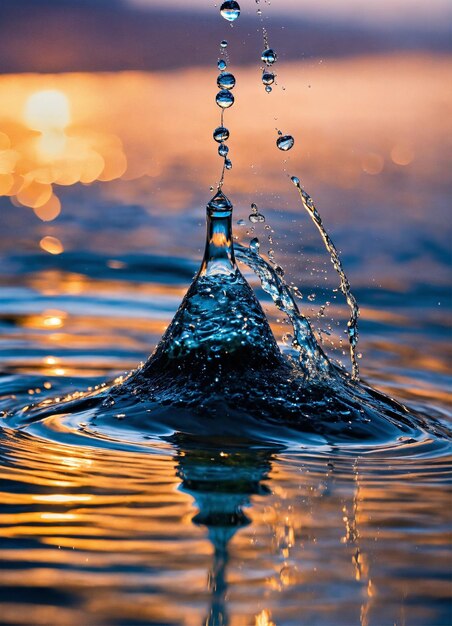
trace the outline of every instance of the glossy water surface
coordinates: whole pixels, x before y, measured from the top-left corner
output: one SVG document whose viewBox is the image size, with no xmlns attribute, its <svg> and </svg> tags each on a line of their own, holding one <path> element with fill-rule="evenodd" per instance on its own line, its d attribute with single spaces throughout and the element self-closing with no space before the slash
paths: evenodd
<svg viewBox="0 0 452 626">
<path fill-rule="evenodd" d="M 137 112 L 125 119 L 120 108 L 98 118 L 105 134 L 97 137 L 99 154 L 121 158 L 110 133 L 121 135 L 130 175 L 112 183 L 53 185 L 63 205 L 57 221 L 40 224 L 30 210 L 2 198 L 0 354 L 1 470 L 0 622 L 7 624 L 134 624 L 327 625 L 447 625 L 451 620 L 449 600 L 450 554 L 447 536 L 450 526 L 450 410 L 448 365 L 449 257 L 445 218 L 450 190 L 443 164 L 445 129 L 436 112 L 446 105 L 443 90 L 450 70 L 444 59 L 425 61 L 425 79 L 433 77 L 428 94 L 411 78 L 423 65 L 400 59 L 410 90 L 396 90 L 398 78 L 383 59 L 363 69 L 359 61 L 346 61 L 323 73 L 317 84 L 337 95 L 336 113 L 317 112 L 329 93 L 306 107 L 305 135 L 297 131 L 295 114 L 289 127 L 301 139 L 290 153 L 290 169 L 275 176 L 275 161 L 259 161 L 260 137 L 252 146 L 245 135 L 254 118 L 227 118 L 238 164 L 227 180 L 236 209 L 236 234 L 245 241 L 258 234 L 263 255 L 275 247 L 276 259 L 300 289 L 299 306 L 324 338 L 323 349 L 331 352 L 329 326 L 339 329 L 345 344 L 330 354 L 347 366 L 347 311 L 339 298 L 337 276 L 323 273 L 331 266 L 314 231 L 311 236 L 289 175 L 298 174 L 313 194 L 338 247 L 362 312 L 360 330 L 361 374 L 367 383 L 411 407 L 428 424 L 426 430 L 374 445 L 330 445 L 318 440 L 302 444 L 286 432 L 257 441 L 242 440 L 239 430 L 212 437 L 213 424 L 223 425 L 218 412 L 197 436 L 164 422 L 159 432 L 149 412 L 152 429 L 130 421 L 116 404 L 105 407 L 111 419 L 97 427 L 87 406 L 85 421 L 69 414 L 31 422 L 21 407 L 90 389 L 101 398 L 109 382 L 145 361 L 171 320 L 199 265 L 208 174 L 215 181 L 219 163 L 212 156 L 212 129 L 218 124 L 216 110 L 203 126 L 199 150 L 188 150 L 187 130 L 176 100 L 155 100 L 153 107 L 172 116 L 177 143 L 171 143 L 165 128 L 136 125 Z M 107 91 L 119 97 L 127 83 L 137 104 L 160 83 L 178 93 L 182 77 L 137 75 L 95 76 L 30 77 L 3 79 L 0 86 L 11 102 L 51 86 L 65 92 L 74 104 L 84 91 L 94 100 Z M 368 138 L 359 156 L 345 150 L 339 117 L 350 110 L 335 82 L 342 76 L 357 81 L 355 97 L 369 84 L 376 90 L 363 97 L 361 117 L 348 127 L 350 146 Z M 255 288 L 282 351 L 289 351 L 291 328 L 244 264 L 239 266 Z M 371 107 L 379 91 L 378 77 L 383 74 L 394 86 L 393 106 L 404 112 L 400 119 Z M 250 202 L 257 201 L 266 222 L 249 222 Z M 155 139 L 145 176 L 139 170 L 150 141 L 143 132 Z M 95 147 L 79 123 L 70 135 Z M 371 135 L 376 117 L 390 139 Z M 243 176 L 247 158 L 255 167 L 256 175 Z M 95 177 L 95 156 L 82 178 Z M 316 125 L 331 128 L 328 137 L 314 133 Z M 253 80 L 241 80 L 235 90 L 246 90 Z M 295 155 L 300 142 L 311 155 Z M 213 87 L 211 74 L 205 80 L 207 95 Z M 58 174 L 70 182 L 73 170 Z M 203 72 L 195 75 L 202 92 Z"/>
</svg>

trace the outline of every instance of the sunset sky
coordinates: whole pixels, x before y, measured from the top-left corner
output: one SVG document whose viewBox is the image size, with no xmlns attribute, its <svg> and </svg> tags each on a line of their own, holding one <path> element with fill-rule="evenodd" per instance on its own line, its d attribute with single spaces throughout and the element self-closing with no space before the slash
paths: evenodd
<svg viewBox="0 0 452 626">
<path fill-rule="evenodd" d="M 273 0 L 269 6 L 262 0 L 261 5 L 262 10 L 272 14 L 281 13 L 288 13 L 319 18 L 340 18 L 366 22 L 379 22 L 383 25 L 393 22 L 398 23 L 422 22 L 439 25 L 443 20 L 452 19 L 452 3 L 448 0 L 429 0 L 429 2 L 417 2 L 413 0 L 384 0 L 374 3 L 357 0 L 324 0 L 320 2 L 312 0 Z M 172 6 L 187 9 L 187 0 L 126 0 L 130 4 L 153 7 L 161 6 L 166 7 Z M 190 5 L 197 8 L 206 8 L 220 3 L 215 0 L 191 0 Z M 242 0 L 241 7 L 243 11 L 254 10 L 255 4 L 253 0 Z"/>
</svg>

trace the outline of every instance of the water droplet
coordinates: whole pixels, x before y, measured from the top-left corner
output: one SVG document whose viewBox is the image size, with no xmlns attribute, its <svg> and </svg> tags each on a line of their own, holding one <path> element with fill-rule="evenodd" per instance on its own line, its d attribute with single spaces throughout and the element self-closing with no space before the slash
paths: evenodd
<svg viewBox="0 0 452 626">
<path fill-rule="evenodd" d="M 217 84 L 220 89 L 225 90 L 232 90 L 236 84 L 236 80 L 233 74 L 228 72 L 227 73 L 223 73 L 218 76 L 217 80 Z"/>
<path fill-rule="evenodd" d="M 271 66 L 275 63 L 277 59 L 277 55 L 275 51 L 272 48 L 268 48 L 262 52 L 261 59 L 267 66 Z"/>
<path fill-rule="evenodd" d="M 237 225 L 242 226 L 244 226 L 246 223 L 244 219 L 240 219 L 237 221 Z"/>
<path fill-rule="evenodd" d="M 220 12 L 223 18 L 231 22 L 235 21 L 239 17 L 240 13 L 240 7 L 238 3 L 234 0 L 227 0 L 221 5 Z"/>
<path fill-rule="evenodd" d="M 249 221 L 253 223 L 261 223 L 265 222 L 265 216 L 259 213 L 253 213 L 249 215 Z"/>
<path fill-rule="evenodd" d="M 213 135 L 214 140 L 220 143 L 227 140 L 229 137 L 229 131 L 226 127 L 220 126 L 214 130 Z"/>
<path fill-rule="evenodd" d="M 249 247 L 252 251 L 253 252 L 257 254 L 259 253 L 260 245 L 259 239 L 256 237 L 257 238 L 253 238 L 250 242 Z"/>
<path fill-rule="evenodd" d="M 310 293 L 312 294 L 308 295 L 308 300 L 312 302 L 313 301 L 315 300 L 316 296 L 316 294 L 314 293 Z"/>
<path fill-rule="evenodd" d="M 251 209 L 255 215 L 256 214 L 258 213 L 258 208 L 256 204 L 255 203 L 251 203 Z"/>
<path fill-rule="evenodd" d="M 218 154 L 222 157 L 226 157 L 229 151 L 229 150 L 228 146 L 222 143 L 218 148 Z"/>
<path fill-rule="evenodd" d="M 264 85 L 270 85 L 274 83 L 275 78 L 275 74 L 271 72 L 268 71 L 264 71 L 262 75 L 262 81 Z"/>
<path fill-rule="evenodd" d="M 225 159 L 225 168 L 228 170 L 232 169 L 232 161 L 229 159 Z"/>
<path fill-rule="evenodd" d="M 223 59 L 219 59 L 217 65 L 218 69 L 222 71 L 226 69 L 227 65 L 226 61 Z"/>
<path fill-rule="evenodd" d="M 233 105 L 234 101 L 234 97 L 230 91 L 226 90 L 222 90 L 217 94 L 216 98 L 216 102 L 219 107 L 224 109 L 228 108 Z"/>
<path fill-rule="evenodd" d="M 271 93 L 272 91 L 272 87 L 269 85 L 268 84 L 265 88 L 265 90 L 267 93 Z"/>
<path fill-rule="evenodd" d="M 291 180 L 296 187 L 300 186 L 300 181 L 298 177 L 292 175 Z"/>
<path fill-rule="evenodd" d="M 294 138 L 290 135 L 283 135 L 285 136 L 278 137 L 276 144 L 279 149 L 283 151 L 287 151 L 291 149 L 293 147 L 294 143 Z"/>
<path fill-rule="evenodd" d="M 229 43 L 225 40 L 222 40 L 220 43 L 221 48 L 226 48 L 228 44 Z"/>
</svg>

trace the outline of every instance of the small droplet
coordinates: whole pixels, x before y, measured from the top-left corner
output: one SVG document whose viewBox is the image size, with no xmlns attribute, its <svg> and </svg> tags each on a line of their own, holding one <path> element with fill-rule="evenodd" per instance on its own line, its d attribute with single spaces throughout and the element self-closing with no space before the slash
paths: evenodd
<svg viewBox="0 0 452 626">
<path fill-rule="evenodd" d="M 222 40 L 220 43 L 221 48 L 226 48 L 228 46 L 228 42 L 226 40 Z"/>
<path fill-rule="evenodd" d="M 216 102 L 219 107 L 224 109 L 228 108 L 233 105 L 234 101 L 234 97 L 232 93 L 228 90 L 223 89 L 217 94 L 216 98 Z"/>
<path fill-rule="evenodd" d="M 214 130 L 213 135 L 214 140 L 220 143 L 227 140 L 229 137 L 229 131 L 226 127 L 220 126 Z"/>
<path fill-rule="evenodd" d="M 262 52 L 261 59 L 267 66 L 271 66 L 275 63 L 277 59 L 277 55 L 275 51 L 272 48 L 268 48 Z"/>
<path fill-rule="evenodd" d="M 217 65 L 218 69 L 222 71 L 226 69 L 227 65 L 226 61 L 223 59 L 219 59 Z"/>
<path fill-rule="evenodd" d="M 228 21 L 233 22 L 239 17 L 240 13 L 240 6 L 236 0 L 227 0 L 221 5 L 220 12 L 222 17 Z"/>
<path fill-rule="evenodd" d="M 257 254 L 259 253 L 260 245 L 259 239 L 256 237 L 257 238 L 253 238 L 250 242 L 249 247 L 251 250 L 253 252 Z"/>
<path fill-rule="evenodd" d="M 228 146 L 222 143 L 222 144 L 219 145 L 218 150 L 218 154 L 222 157 L 226 157 L 229 151 L 229 150 Z"/>
<path fill-rule="evenodd" d="M 228 170 L 232 169 L 232 162 L 229 158 L 225 159 L 225 168 Z"/>
<path fill-rule="evenodd" d="M 283 151 L 287 151 L 291 149 L 293 147 L 294 143 L 294 138 L 290 135 L 285 135 L 277 138 L 276 144 L 279 149 Z"/>
<path fill-rule="evenodd" d="M 316 296 L 316 294 L 314 293 L 310 293 L 312 294 L 308 295 L 308 300 L 312 302 L 313 301 L 315 300 Z"/>
<path fill-rule="evenodd" d="M 244 219 L 240 219 L 237 221 L 237 225 L 242 226 L 246 225 L 246 223 Z"/>
<path fill-rule="evenodd" d="M 265 216 L 259 213 L 253 213 L 249 215 L 249 221 L 253 223 L 261 223 L 265 222 Z"/>
<path fill-rule="evenodd" d="M 236 80 L 233 74 L 228 72 L 227 73 L 223 73 L 218 76 L 217 80 L 217 84 L 220 89 L 225 90 L 232 90 L 236 84 Z"/>
<path fill-rule="evenodd" d="M 274 83 L 275 78 L 275 74 L 271 72 L 268 71 L 264 71 L 262 75 L 262 81 L 264 85 L 270 85 Z"/>
<path fill-rule="evenodd" d="M 296 187 L 300 186 L 300 181 L 298 177 L 297 176 L 293 176 L 292 175 L 291 180 Z"/>
<path fill-rule="evenodd" d="M 265 90 L 267 93 L 271 93 L 272 91 L 272 87 L 269 85 L 268 84 L 265 88 Z"/>
</svg>

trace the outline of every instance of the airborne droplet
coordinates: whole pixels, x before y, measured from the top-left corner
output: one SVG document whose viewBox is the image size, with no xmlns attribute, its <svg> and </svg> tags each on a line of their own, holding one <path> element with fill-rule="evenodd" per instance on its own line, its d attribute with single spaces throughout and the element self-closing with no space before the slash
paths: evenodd
<svg viewBox="0 0 452 626">
<path fill-rule="evenodd" d="M 218 69 L 222 71 L 226 69 L 227 65 L 226 61 L 223 59 L 219 59 L 217 65 Z"/>
<path fill-rule="evenodd" d="M 258 238 L 254 238 L 250 240 L 249 247 L 254 253 L 258 254 L 259 252 L 260 247 L 260 243 Z"/>
<path fill-rule="evenodd" d="M 222 143 L 218 148 L 218 154 L 222 157 L 226 157 L 229 151 L 229 150 L 228 146 Z"/>
<path fill-rule="evenodd" d="M 275 51 L 272 48 L 268 48 L 262 52 L 261 59 L 267 66 L 271 66 L 275 63 L 277 59 L 277 55 Z"/>
<path fill-rule="evenodd" d="M 234 101 L 234 97 L 230 91 L 228 90 L 222 90 L 217 94 L 216 98 L 216 102 L 219 107 L 224 109 L 228 108 L 233 105 Z"/>
<path fill-rule="evenodd" d="M 228 44 L 229 43 L 225 40 L 222 40 L 220 43 L 220 47 L 222 48 L 226 48 Z"/>
<path fill-rule="evenodd" d="M 228 170 L 232 169 L 232 162 L 229 158 L 225 159 L 225 168 Z"/>
<path fill-rule="evenodd" d="M 284 135 L 277 138 L 276 144 L 279 149 L 283 151 L 287 151 L 291 149 L 293 147 L 294 143 L 294 138 L 290 135 Z"/>
<path fill-rule="evenodd" d="M 229 137 L 229 131 L 226 127 L 222 126 L 219 126 L 214 130 L 213 135 L 214 140 L 220 143 L 227 140 Z"/>
<path fill-rule="evenodd" d="M 236 80 L 233 74 L 228 72 L 227 73 L 223 73 L 218 76 L 217 80 L 217 84 L 220 89 L 232 90 L 236 84 Z"/>
<path fill-rule="evenodd" d="M 234 0 L 227 0 L 221 5 L 220 12 L 222 17 L 228 21 L 233 22 L 239 17 L 240 13 L 240 7 L 238 3 Z"/>
<path fill-rule="evenodd" d="M 275 80 L 275 76 L 272 72 L 266 71 L 264 71 L 262 75 L 262 81 L 264 85 L 269 85 L 273 84 L 274 80 Z"/>
</svg>

